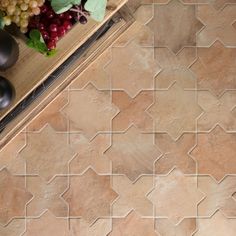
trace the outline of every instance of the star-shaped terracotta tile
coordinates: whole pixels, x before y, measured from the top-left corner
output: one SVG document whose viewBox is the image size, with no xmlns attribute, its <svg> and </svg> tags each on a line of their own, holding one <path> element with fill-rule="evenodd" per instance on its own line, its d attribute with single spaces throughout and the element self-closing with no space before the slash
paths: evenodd
<svg viewBox="0 0 236 236">
<path fill-rule="evenodd" d="M 191 68 L 197 77 L 198 88 L 211 91 L 214 95 L 220 96 L 225 90 L 232 89 L 236 89 L 236 48 L 226 48 L 221 42 L 217 41 L 209 48 L 198 48 L 198 59 L 191 67 Z"/>
<path fill-rule="evenodd" d="M 213 179 L 209 176 L 200 176 L 198 179 L 198 186 L 201 191 L 206 195 L 206 197 L 198 206 L 198 212 L 199 216 L 204 217 L 209 217 L 211 216 L 218 210 L 222 211 L 223 214 L 228 217 L 236 217 L 236 199 L 233 198 L 233 194 L 235 193 L 236 189 L 236 177 L 234 176 L 227 176 L 222 182 L 218 183 Z"/>
<path fill-rule="evenodd" d="M 16 220 L 12 220 L 8 225 L 4 226 L 1 226 L 0 224 L 0 235 L 3 236 L 21 236 L 25 231 L 25 220 L 23 219 L 14 219 Z"/>
<path fill-rule="evenodd" d="M 18 153 L 25 147 L 26 143 L 26 137 L 25 133 L 22 132 L 15 137 L 6 145 L 0 150 L 0 169 L 6 168 L 13 174 L 20 175 L 24 175 L 25 173 L 25 161 L 20 158 L 19 159 Z"/>
<path fill-rule="evenodd" d="M 56 131 L 67 131 L 68 127 L 67 123 L 68 123 L 66 118 L 60 111 L 68 102 L 68 91 L 64 91 L 54 100 L 40 113 L 39 113 L 27 127 L 27 131 L 38 131 L 43 128 L 46 124 L 50 124 Z"/>
<path fill-rule="evenodd" d="M 47 181 L 50 181 L 54 176 L 58 175 L 67 174 L 68 172 L 68 162 L 74 157 L 75 153 L 68 144 L 68 137 L 66 133 L 61 133 L 57 132 L 49 126 L 45 126 L 39 133 L 27 133 L 27 146 L 19 153 L 20 157 L 26 160 L 26 168 L 27 174 L 38 175 Z"/>
<path fill-rule="evenodd" d="M 155 89 L 167 89 L 176 82 L 181 87 L 187 89 L 192 89 L 196 87 L 196 80 L 195 76 L 189 69 L 190 65 L 196 60 L 196 52 L 197 52 L 196 48 L 191 47 L 189 48 L 183 48 L 177 55 L 167 48 L 155 48 L 155 58 L 160 65 L 163 70 L 156 76 L 155 85 Z"/>
<path fill-rule="evenodd" d="M 112 142 L 112 146 L 106 151 L 106 154 L 112 161 L 113 174 L 125 174 L 131 181 L 135 181 L 140 175 L 145 174 L 153 174 L 153 165 L 156 160 L 160 157 L 161 153 L 154 143 L 154 134 L 144 134 L 139 131 L 136 127 L 132 126 L 124 133 L 117 133 L 113 134 Z"/>
<path fill-rule="evenodd" d="M 0 171 L 0 190 L 1 188 L 0 195 L 0 223 L 4 225 L 11 221 L 13 218 L 24 217 L 25 217 L 26 212 L 25 211 L 25 207 L 28 202 L 32 199 L 33 195 L 25 189 L 25 177 L 21 176 L 14 176 L 5 168 Z"/>
<path fill-rule="evenodd" d="M 142 90 L 154 90 L 154 78 L 161 70 L 159 65 L 154 59 L 154 53 L 153 48 L 147 47 L 142 47 L 134 41 L 130 41 L 125 47 L 112 47 L 112 59 L 105 69 L 111 77 L 112 85 L 112 90 L 123 90 L 127 93 L 133 98 Z"/>
<path fill-rule="evenodd" d="M 203 108 L 204 112 L 204 113 L 198 120 L 198 130 L 201 131 L 209 131 L 213 128 L 214 128 L 216 124 L 218 124 L 223 128 L 228 131 L 232 131 L 232 132 L 236 130 L 236 114 L 234 109 L 236 102 L 236 91 L 230 91 L 226 92 L 220 97 L 219 98 L 211 94 L 210 92 L 206 91 L 198 91 L 198 104 Z"/>
<path fill-rule="evenodd" d="M 189 153 L 196 143 L 196 136 L 193 134 L 184 134 L 176 141 L 171 138 L 168 134 L 156 134 L 156 144 L 161 151 L 162 151 L 163 155 L 161 158 L 156 161 L 155 166 L 155 173 L 158 174 L 168 174 L 173 168 L 177 168 L 181 170 L 183 173 L 188 174 L 192 174 L 196 173 L 196 164 L 195 162 L 189 154 Z"/>
<path fill-rule="evenodd" d="M 112 207 L 113 211 L 113 215 L 118 216 L 125 216 L 133 209 L 143 216 L 152 216 L 153 214 L 153 206 L 151 202 L 146 198 L 146 195 L 152 190 L 153 186 L 153 177 L 151 176 L 142 176 L 134 183 L 133 183 L 125 176 L 113 176 L 112 179 L 112 186 L 115 191 L 119 194 L 119 198 L 115 201 Z"/>
<path fill-rule="evenodd" d="M 236 143 L 236 133 L 226 133 L 220 126 L 216 126 L 210 133 L 198 133 L 198 144 L 191 153 L 194 158 L 198 164 L 198 174 L 207 174 L 212 176 L 218 181 L 222 180 L 226 175 L 231 174 L 236 174 L 236 151 L 235 147 Z"/>
<path fill-rule="evenodd" d="M 70 162 L 70 173 L 73 174 L 80 174 L 85 171 L 88 167 L 92 167 L 97 173 L 102 174 L 107 174 L 111 173 L 111 163 L 110 159 L 103 153 L 110 147 L 111 143 L 111 135 L 109 134 L 101 134 L 97 135 L 94 139 L 90 141 L 86 137 L 81 134 L 70 134 L 70 144 L 77 154 L 74 159 Z"/>
<path fill-rule="evenodd" d="M 201 115 L 202 111 L 201 107 L 197 103 L 196 92 L 192 90 L 185 90 L 175 83 L 172 87 L 167 90 L 163 90 L 155 91 L 155 101 L 153 105 L 148 109 L 149 114 L 151 115 L 154 120 L 155 124 L 155 132 L 162 132 L 170 134 L 173 139 L 177 139 L 182 133 L 187 132 L 194 132 L 196 128 L 196 119 Z"/>
<path fill-rule="evenodd" d="M 197 185 L 197 178 L 192 176 L 187 176 L 178 170 L 176 169 L 166 176 L 160 176 L 156 178 L 156 182 L 155 189 L 147 196 L 153 203 L 155 207 L 155 214 L 158 218 L 162 217 L 166 218 L 167 216 L 174 224 L 178 223 L 185 218 L 193 217 L 197 217 L 197 205 L 204 197 L 203 193 L 198 190 Z"/>
<path fill-rule="evenodd" d="M 111 131 L 111 122 L 113 117 L 118 113 L 118 109 L 115 105 L 111 103 L 111 96 L 110 91 L 101 91 L 99 90 L 91 84 L 89 84 L 81 90 L 73 90 L 69 92 L 69 103 L 63 110 L 66 115 L 69 119 L 70 123 L 70 131 L 74 131 L 83 133 L 87 138 L 92 139 L 97 133 L 102 132 L 107 132 Z"/>
<path fill-rule="evenodd" d="M 110 61 L 112 57 L 111 49 L 109 48 L 108 48 L 93 62 L 81 73 L 80 70 L 76 79 L 74 80 L 70 86 L 70 88 L 75 89 L 83 89 L 88 83 L 92 83 L 97 88 L 103 90 L 108 90 L 110 89 L 110 85 L 111 83 L 110 78 L 106 72 L 105 73 L 104 66 Z"/>
<path fill-rule="evenodd" d="M 195 5 L 185 5 L 181 3 L 181 1 L 176 0 L 172 0 L 166 5 L 162 5 L 154 4 L 154 17 L 150 23 L 149 22 L 149 27 L 153 30 L 155 39 L 154 42 L 155 47 L 167 47 L 173 51 L 174 53 L 178 53 L 181 49 L 185 47 L 196 46 L 196 34 L 204 25 L 196 18 L 195 13 Z"/>
<path fill-rule="evenodd" d="M 70 232 L 69 236 L 107 236 L 109 232 L 110 232 L 112 227 L 112 223 L 110 219 L 99 219 L 92 225 L 81 219 L 70 219 Z"/>
<path fill-rule="evenodd" d="M 117 116 L 113 119 L 112 124 L 113 131 L 124 131 L 129 128 L 129 126 L 133 124 L 134 125 L 141 130 L 144 131 L 148 132 L 153 131 L 153 121 L 150 116 L 146 111 L 149 106 L 153 103 L 153 92 L 143 91 L 138 94 L 134 99 L 130 98 L 129 95 L 122 91 L 114 91 L 112 95 L 112 102 L 119 108 L 120 112 Z"/>
<path fill-rule="evenodd" d="M 157 219 L 155 223 L 155 227 L 157 232 L 162 236 L 192 236 L 194 232 L 195 232 L 197 228 L 196 223 L 196 219 L 192 218 L 186 218 L 188 219 L 184 219 L 177 225 L 173 224 L 170 220 L 166 219 Z"/>
<path fill-rule="evenodd" d="M 82 217 L 87 223 L 91 224 L 95 222 L 99 218 L 105 217 L 109 217 L 111 213 L 110 208 L 112 203 L 118 196 L 116 192 L 112 190 L 110 182 L 110 177 L 103 175 L 97 175 L 92 169 L 88 169 L 83 175 L 71 176 L 70 179 L 70 185 L 69 189 L 63 196 L 66 202 L 68 202 L 70 209 L 70 217 Z"/>
<path fill-rule="evenodd" d="M 198 220 L 198 231 L 193 235 L 196 236 L 207 236 L 211 235 L 218 236 L 235 236 L 236 228 L 236 219 L 230 219 L 225 217 L 222 213 L 218 211 L 210 218 L 203 218 Z"/>
<path fill-rule="evenodd" d="M 51 213 L 47 211 L 42 215 L 41 214 L 40 218 L 27 219 L 26 227 L 26 231 L 24 235 L 23 236 L 51 236 L 55 235 L 60 236 L 66 236 L 70 235 L 69 230 L 69 228 L 68 219 L 64 218 L 57 218 Z"/>
<path fill-rule="evenodd" d="M 236 4 L 230 4 L 226 5 L 223 9 L 217 10 L 209 4 L 199 4 L 197 8 L 196 15 L 205 25 L 203 29 L 197 36 L 197 47 L 210 47 L 216 40 L 220 40 L 224 45 L 229 46 L 236 46 L 236 32 L 233 26 L 234 21 L 235 23 L 236 15 Z"/>
<path fill-rule="evenodd" d="M 125 218 L 118 218 L 113 219 L 112 230 L 108 236 L 142 236 L 146 235 L 151 236 L 157 236 L 157 233 L 155 232 L 154 225 L 154 220 L 149 218 L 143 218 L 139 215 L 133 211 L 132 212 L 128 214 Z"/>
<path fill-rule="evenodd" d="M 68 187 L 68 178 L 66 177 L 58 177 L 54 178 L 52 182 L 48 183 L 44 181 L 40 177 L 34 176 L 36 177 L 27 177 L 27 183 L 26 181 L 28 191 L 30 191 L 34 196 L 34 197 L 31 202 L 27 205 L 27 216 L 30 217 L 34 217 L 39 216 L 46 210 L 48 210 L 53 214 L 58 217 L 64 217 L 68 216 L 68 207 L 66 203 L 64 201 L 61 196 L 67 189 Z"/>
</svg>

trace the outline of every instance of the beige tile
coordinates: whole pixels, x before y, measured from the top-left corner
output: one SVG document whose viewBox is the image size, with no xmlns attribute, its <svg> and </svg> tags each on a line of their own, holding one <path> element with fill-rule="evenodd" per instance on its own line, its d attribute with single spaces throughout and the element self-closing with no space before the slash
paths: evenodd
<svg viewBox="0 0 236 236">
<path fill-rule="evenodd" d="M 233 5 L 226 5 L 223 9 L 218 11 L 213 7 L 209 5 L 199 5 L 197 8 L 197 13 L 196 11 L 197 16 L 205 25 L 204 29 L 197 35 L 197 46 L 200 47 L 208 47 L 218 39 L 227 46 L 236 46 L 236 32 L 232 25 L 236 18 L 236 5 L 232 4 Z"/>
<path fill-rule="evenodd" d="M 134 183 L 133 183 L 125 176 L 113 176 L 112 179 L 112 186 L 115 191 L 119 194 L 119 197 L 115 202 L 112 207 L 114 216 L 121 216 L 125 217 L 132 209 L 137 212 L 142 216 L 153 216 L 153 206 L 151 202 L 146 198 L 146 195 L 150 192 L 153 187 L 153 177 L 151 176 L 142 176 Z"/>
<path fill-rule="evenodd" d="M 182 88 L 185 88 L 190 89 L 195 87 L 195 75 L 188 70 L 182 69 L 165 69 L 167 70 L 163 70 L 156 78 L 156 83 L 155 87 L 158 89 L 166 89 L 168 88 L 175 83 L 179 84 Z"/>
<path fill-rule="evenodd" d="M 193 176 L 187 176 L 177 169 L 172 171 L 169 175 L 165 176 L 160 176 L 156 178 L 156 182 L 155 189 L 147 197 L 152 201 L 155 206 L 155 214 L 158 218 L 162 217 L 170 219 L 175 225 L 185 218 L 193 217 L 197 217 L 197 205 L 205 195 L 197 189 L 197 178 Z"/>
<path fill-rule="evenodd" d="M 83 175 L 71 176 L 70 179 L 70 185 L 69 189 L 63 196 L 63 197 L 69 205 L 70 209 L 70 216 L 75 217 L 82 217 L 87 223 L 91 224 L 95 222 L 98 218 L 109 217 L 111 213 L 110 211 L 110 207 L 112 203 L 118 196 L 116 192 L 112 190 L 110 182 L 110 176 L 98 175 L 92 169 L 88 169 Z"/>
<path fill-rule="evenodd" d="M 184 219 L 177 225 L 173 224 L 170 220 L 166 219 L 157 219 L 155 225 L 156 231 L 162 236 L 192 236 L 194 232 L 195 232 L 197 228 L 196 223 L 196 219 L 192 218 L 186 218 L 188 219 Z"/>
<path fill-rule="evenodd" d="M 50 125 L 54 130 L 59 131 L 67 131 L 68 129 L 68 122 L 65 116 L 64 117 L 60 111 L 68 102 L 68 93 L 67 91 L 63 91 L 60 95 L 45 108 L 39 115 L 35 117 L 31 123 L 27 126 L 27 131 L 38 131 L 43 128 L 46 124 L 50 124 Z"/>
<path fill-rule="evenodd" d="M 31 202 L 27 205 L 27 217 L 32 217 L 39 216 L 46 210 L 48 210 L 53 214 L 58 217 L 64 217 L 68 216 L 68 212 L 69 212 L 67 204 L 64 201 L 61 197 L 62 194 L 67 190 L 68 186 L 68 178 L 66 177 L 56 177 L 52 182 L 48 183 L 47 183 L 42 179 L 39 177 L 28 177 L 26 178 L 27 190 L 30 191 L 34 196 L 34 197 Z"/>
<path fill-rule="evenodd" d="M 117 218 L 113 219 L 112 230 L 110 234 L 107 235 L 110 236 L 142 236 L 146 235 L 151 236 L 157 236 L 157 235 L 154 229 L 154 220 L 149 218 L 143 218 L 133 211 L 132 211 L 124 218 Z"/>
<path fill-rule="evenodd" d="M 70 134 L 70 144 L 73 149 L 77 154 L 74 159 L 70 162 L 70 173 L 73 174 L 80 174 L 85 171 L 88 167 L 92 167 L 97 173 L 102 174 L 107 174 L 111 173 L 111 162 L 109 158 L 105 155 L 105 151 L 110 147 L 111 143 L 111 135 L 109 134 L 100 134 L 96 136 L 93 140 L 89 141 L 86 137 L 81 134 L 77 134 L 73 133 L 75 134 Z"/>
<path fill-rule="evenodd" d="M 196 74 L 198 86 L 198 89 L 202 89 L 211 91 L 214 94 L 218 96 L 222 94 L 225 90 L 230 89 L 236 89 L 236 81 L 235 77 L 236 71 L 236 48 L 226 48 L 221 42 L 217 41 L 209 48 L 198 48 L 198 59 L 191 67 L 192 71 Z M 236 20 L 236 15 L 235 18 Z"/>
<path fill-rule="evenodd" d="M 8 224 L 9 225 L 3 226 L 0 225 L 0 235 L 3 236 L 21 236 L 25 231 L 25 220 L 23 219 L 16 219 L 12 221 Z"/>
<path fill-rule="evenodd" d="M 218 211 L 210 218 L 206 218 L 200 219 L 198 221 L 198 231 L 193 235 L 196 236 L 207 236 L 212 235 L 217 236 L 221 236 L 225 235 L 230 236 L 234 236 L 236 231 L 236 219 L 227 219 L 222 213 Z"/>
<path fill-rule="evenodd" d="M 155 47 L 167 47 L 175 53 L 179 52 L 183 47 L 192 46 L 196 46 L 196 33 L 204 26 L 195 16 L 195 5 L 183 5 L 180 1 L 176 0 L 172 0 L 166 5 L 154 5 L 154 16 L 153 20 L 149 23 L 149 27 L 154 31 L 155 44 L 154 42 Z"/>
<path fill-rule="evenodd" d="M 19 159 L 18 153 L 23 149 L 26 144 L 26 137 L 25 133 L 20 133 L 6 145 L 0 150 L 0 169 L 5 168 L 7 168 L 12 174 L 16 174 L 20 175 L 21 174 L 25 174 L 25 161 L 20 158 Z"/>
<path fill-rule="evenodd" d="M 153 121 L 149 114 L 146 111 L 151 105 L 153 102 L 153 92 L 145 91 L 140 92 L 136 97 L 132 99 L 128 94 L 122 91 L 113 91 L 112 96 L 112 102 L 118 107 L 120 111 L 118 115 L 113 119 L 112 124 L 112 130 L 115 131 L 124 131 L 129 128 L 129 126 L 133 124 L 134 125 L 139 129 L 144 132 L 152 132 L 153 130 Z"/>
<path fill-rule="evenodd" d="M 206 91 L 199 91 L 198 94 L 198 104 L 203 108 L 204 112 L 204 113 L 198 120 L 198 130 L 203 131 L 209 131 L 213 128 L 214 128 L 216 124 L 218 124 L 226 130 L 228 131 L 232 131 L 236 130 L 236 115 L 233 110 L 235 106 L 236 102 L 236 91 L 230 91 L 225 93 L 219 98 L 216 97 L 210 93 Z"/>
<path fill-rule="evenodd" d="M 229 176 L 225 178 L 222 182 L 218 183 L 213 179 L 209 176 L 202 176 L 198 178 L 198 186 L 201 191 L 206 195 L 206 198 L 199 204 L 198 208 L 198 212 L 199 216 L 201 216 L 206 217 L 211 216 L 219 209 L 225 216 L 230 217 L 236 217 L 236 203 L 234 197 L 233 199 L 233 195 L 236 191 L 236 177 L 234 176 Z"/>
<path fill-rule="evenodd" d="M 154 163 L 159 157 L 161 153 L 154 143 L 154 134 L 145 134 L 141 133 L 138 129 L 133 126 L 132 125 L 125 133 L 121 133 L 113 134 L 112 142 L 112 146 L 106 151 L 106 154 L 112 161 L 113 174 L 125 174 L 131 181 L 135 181 L 140 175 L 145 174 L 153 174 L 153 167 Z"/>
<path fill-rule="evenodd" d="M 195 162 L 189 154 L 189 153 L 196 143 L 196 136 L 193 134 L 184 134 L 176 141 L 171 138 L 168 134 L 156 134 L 155 140 L 156 144 L 163 154 L 161 158 L 156 161 L 155 166 L 155 173 L 158 174 L 168 174 L 173 168 L 177 168 L 181 170 L 183 173 L 188 174 L 192 174 L 196 173 L 196 164 Z"/>
<path fill-rule="evenodd" d="M 156 47 L 155 49 L 154 47 L 155 53 L 155 58 L 158 62 L 163 70 L 169 69 L 176 70 L 186 69 L 190 67 L 192 63 L 196 60 L 197 56 L 197 49 L 194 47 L 183 48 L 178 54 L 173 53 L 170 49 L 163 47 L 159 47 L 161 48 Z"/>
<path fill-rule="evenodd" d="M 109 91 L 101 91 L 99 90 L 91 84 L 89 84 L 81 90 L 75 90 L 69 92 L 69 103 L 63 110 L 65 114 L 69 119 L 70 123 L 70 131 L 74 131 L 83 133 L 86 137 L 90 139 L 94 137 L 97 133 L 102 132 L 107 132 L 111 131 L 111 121 L 114 116 L 118 113 L 118 108 L 111 103 L 111 95 Z"/>
<path fill-rule="evenodd" d="M 217 10 L 219 10 L 225 6 L 226 4 L 235 3 L 236 3 L 236 1 L 234 0 L 181 0 L 186 4 L 202 4 L 207 3 L 209 4 Z"/>
<path fill-rule="evenodd" d="M 31 200 L 33 196 L 30 192 L 26 190 L 25 185 L 25 177 L 21 176 L 14 176 L 6 169 L 2 169 L 0 172 L 0 190 L 1 188 L 0 195 L 0 224 L 4 225 L 11 221 L 14 218 L 20 217 L 24 217 L 25 215 L 25 207 L 27 203 Z"/>
<path fill-rule="evenodd" d="M 69 234 L 69 229 L 68 220 L 65 218 L 57 218 L 51 213 L 47 211 L 40 218 L 28 219 L 27 218 L 27 223 L 26 228 L 27 228 L 26 232 L 23 236 L 55 236 L 53 235 L 60 236 L 68 236 Z"/>
<path fill-rule="evenodd" d="M 111 220 L 107 219 L 98 219 L 92 226 L 83 220 L 79 219 L 71 219 L 70 222 L 70 231 L 69 236 L 107 236 L 107 234 L 111 231 L 112 227 L 112 225 Z"/>
<path fill-rule="evenodd" d="M 202 112 L 201 107 L 197 103 L 196 92 L 192 90 L 183 90 L 180 86 L 175 83 L 172 87 L 167 90 L 163 90 L 155 91 L 155 101 L 153 105 L 148 109 L 149 114 L 151 115 L 154 120 L 155 124 L 155 132 L 167 132 L 173 139 L 177 139 L 182 133 L 187 132 L 194 132 L 196 128 L 196 120 Z"/>
<path fill-rule="evenodd" d="M 83 89 L 88 83 L 92 83 L 93 84 L 99 89 L 107 90 L 110 89 L 111 83 L 110 78 L 104 70 L 104 66 L 111 60 L 112 53 L 111 55 L 111 51 L 109 48 L 103 52 L 92 64 L 87 67 L 85 71 L 81 74 L 75 75 L 73 76 L 78 76 L 70 86 L 71 89 Z"/>
<path fill-rule="evenodd" d="M 236 174 L 236 158 L 235 160 L 236 151 L 235 147 L 236 143 L 236 133 L 226 133 L 220 126 L 216 126 L 210 133 L 198 133 L 198 144 L 195 148 L 191 153 L 194 158 L 198 164 L 198 174 L 209 174 L 219 182 L 225 175 L 230 174 Z"/>
<path fill-rule="evenodd" d="M 50 181 L 54 176 L 58 175 L 67 174 L 68 172 L 68 162 L 72 159 L 75 154 L 75 152 L 69 147 L 68 142 L 68 135 L 65 133 L 61 133 L 57 132 L 49 126 L 45 126 L 40 132 L 36 133 L 27 133 L 27 146 L 19 153 L 20 157 L 26 161 L 26 168 L 27 174 L 35 175 L 39 175 L 41 177 L 46 181 Z"/>
<path fill-rule="evenodd" d="M 174 83 L 176 83 L 183 88 L 190 89 L 192 89 L 196 87 L 196 79 L 194 74 L 188 69 L 191 64 L 193 63 L 196 58 L 196 48 L 185 48 L 178 53 L 177 55 L 175 54 L 167 48 L 155 48 L 155 57 L 157 61 L 160 65 L 162 69 L 162 70 L 156 77 L 155 84 L 155 88 L 158 89 L 166 89 L 170 87 Z"/>
<path fill-rule="evenodd" d="M 147 47 L 142 47 L 133 40 L 124 47 L 112 47 L 112 59 L 105 69 L 111 77 L 112 85 L 112 90 L 123 90 L 127 92 L 131 97 L 135 97 L 141 90 L 152 90 L 154 87 L 154 78 L 158 72 L 159 73 L 161 69 L 157 63 L 154 59 L 154 52 L 153 48 Z M 118 69 L 122 67 L 122 70 Z"/>
</svg>

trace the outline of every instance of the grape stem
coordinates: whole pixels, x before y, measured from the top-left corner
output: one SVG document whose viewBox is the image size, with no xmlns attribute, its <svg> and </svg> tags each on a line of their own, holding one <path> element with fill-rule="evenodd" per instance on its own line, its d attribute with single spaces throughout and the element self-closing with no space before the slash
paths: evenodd
<svg viewBox="0 0 236 236">
<path fill-rule="evenodd" d="M 71 8 L 70 11 L 77 12 L 78 14 L 79 16 L 79 14 L 85 17 L 87 17 L 87 13 L 86 15 L 79 6 L 75 6 L 75 8 Z"/>
</svg>

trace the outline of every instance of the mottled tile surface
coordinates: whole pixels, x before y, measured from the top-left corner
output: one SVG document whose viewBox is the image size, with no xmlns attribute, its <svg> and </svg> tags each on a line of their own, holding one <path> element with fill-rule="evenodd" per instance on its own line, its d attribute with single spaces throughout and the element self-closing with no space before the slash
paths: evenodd
<svg viewBox="0 0 236 236">
<path fill-rule="evenodd" d="M 63 91 L 16 136 L 0 150 L 0 236 L 236 236 L 236 0 L 129 0 L 128 5 L 135 21 L 113 42 L 82 72 L 76 72 L 73 82 Z"/>
</svg>

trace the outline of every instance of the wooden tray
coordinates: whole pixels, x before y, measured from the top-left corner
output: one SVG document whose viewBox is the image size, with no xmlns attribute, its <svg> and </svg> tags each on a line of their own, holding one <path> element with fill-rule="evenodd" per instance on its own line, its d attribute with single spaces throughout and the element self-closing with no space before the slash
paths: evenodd
<svg viewBox="0 0 236 236">
<path fill-rule="evenodd" d="M 99 55 L 119 37 L 130 27 L 132 26 L 135 20 L 132 15 L 129 8 L 125 5 L 121 10 L 112 17 L 112 21 L 116 22 L 109 31 L 93 44 L 79 59 L 62 74 L 58 77 L 56 81 L 38 98 L 11 122 L 7 126 L 0 134 L 0 148 L 4 146 L 16 135 L 23 130 L 26 125 L 36 116 L 40 114 L 46 106 L 60 94 L 63 89 L 64 89 L 86 69 Z"/>
<path fill-rule="evenodd" d="M 90 37 L 110 18 L 128 1 L 126 0 L 108 0 L 108 4 L 106 16 L 103 22 L 96 22 L 91 19 L 89 21 L 86 25 L 76 24 L 68 34 L 60 40 L 57 47 L 58 51 L 54 57 L 48 58 L 27 47 L 22 39 L 17 39 L 20 47 L 20 56 L 18 61 L 14 67 L 0 74 L 10 80 L 14 86 L 16 91 L 16 97 L 11 106 L 4 110 L 0 111 L 0 121 L 21 101 L 40 84 L 62 63 L 86 41 Z"/>
</svg>

